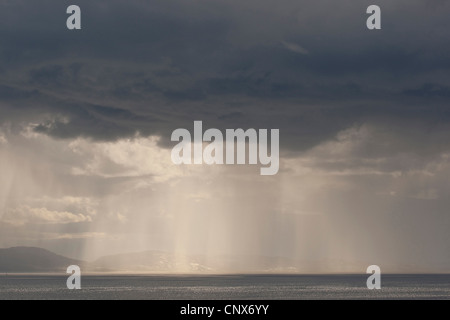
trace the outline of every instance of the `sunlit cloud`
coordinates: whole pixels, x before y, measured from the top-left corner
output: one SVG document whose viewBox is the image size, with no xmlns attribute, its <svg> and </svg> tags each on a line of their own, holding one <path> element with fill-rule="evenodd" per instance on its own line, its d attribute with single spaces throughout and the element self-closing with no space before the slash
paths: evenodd
<svg viewBox="0 0 450 320">
<path fill-rule="evenodd" d="M 159 137 L 153 137 L 145 138 L 141 137 L 137 137 L 132 139 L 123 139 L 113 142 L 95 142 L 79 138 L 69 143 L 70 150 L 84 159 L 81 167 L 76 167 L 72 168 L 72 174 L 77 175 L 95 175 L 107 178 L 152 176 L 156 181 L 161 182 L 172 178 L 179 177 L 186 173 L 183 169 L 172 164 L 170 160 L 170 150 L 164 149 L 158 146 Z"/>
<path fill-rule="evenodd" d="M 105 233 L 91 232 L 84 232 L 82 233 L 45 233 L 43 234 L 43 238 L 50 240 L 63 240 L 84 239 L 89 239 L 93 238 L 98 239 L 103 239 L 107 238 L 107 234 Z"/>
<path fill-rule="evenodd" d="M 16 208 L 7 210 L 5 215 L 3 216 L 2 221 L 8 223 L 16 225 L 22 225 L 27 223 L 46 224 L 64 224 L 71 223 L 88 222 L 92 221 L 91 217 L 86 215 L 73 213 L 65 211 L 64 212 L 54 211 L 49 210 L 45 208 L 32 208 L 28 206 L 24 205 Z"/>
</svg>

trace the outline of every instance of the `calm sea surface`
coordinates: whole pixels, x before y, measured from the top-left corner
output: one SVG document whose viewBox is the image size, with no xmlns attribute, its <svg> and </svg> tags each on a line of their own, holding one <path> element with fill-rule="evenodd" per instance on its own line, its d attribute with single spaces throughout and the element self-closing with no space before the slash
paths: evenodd
<svg viewBox="0 0 450 320">
<path fill-rule="evenodd" d="M 367 290 L 366 285 L 367 275 L 241 275 L 219 276 L 114 276 L 82 276 L 82 290 L 68 290 L 66 286 L 66 276 L 48 275 L 0 275 L 0 299 L 212 299 L 216 300 L 229 299 L 362 299 L 450 299 L 450 275 L 382 275 L 382 290 Z"/>
</svg>

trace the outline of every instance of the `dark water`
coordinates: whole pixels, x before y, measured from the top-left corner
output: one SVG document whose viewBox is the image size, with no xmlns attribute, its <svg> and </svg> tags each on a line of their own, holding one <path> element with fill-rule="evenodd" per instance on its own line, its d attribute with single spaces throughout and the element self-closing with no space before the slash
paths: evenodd
<svg viewBox="0 0 450 320">
<path fill-rule="evenodd" d="M 82 290 L 68 290 L 66 286 L 66 276 L 46 275 L 10 275 L 6 276 L 2 275 L 0 279 L 0 299 L 212 299 L 216 300 L 227 299 L 366 299 L 450 299 L 450 275 L 382 275 L 382 290 L 367 290 L 366 285 L 367 275 L 265 275 L 197 276 L 82 276 Z"/>
</svg>

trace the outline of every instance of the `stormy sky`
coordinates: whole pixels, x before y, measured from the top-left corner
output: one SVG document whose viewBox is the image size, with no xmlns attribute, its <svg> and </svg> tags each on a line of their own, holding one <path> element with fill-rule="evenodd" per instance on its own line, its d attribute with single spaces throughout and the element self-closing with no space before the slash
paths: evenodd
<svg viewBox="0 0 450 320">
<path fill-rule="evenodd" d="M 248 0 L 80 1 L 53 1 L 5 0 L 0 5 L 0 247 L 23 245 L 43 247 L 73 258 L 93 259 L 106 254 L 154 249 L 178 253 L 259 255 L 289 257 L 316 264 L 331 272 L 352 271 L 354 263 L 385 265 L 390 271 L 433 272 L 450 269 L 450 182 L 450 2 L 443 0 L 354 1 Z M 260 176 L 256 166 L 175 166 L 170 159 L 172 131 L 178 128 L 193 129 L 193 120 L 202 120 L 204 128 L 280 128 L 280 172 L 274 176 Z M 366 28 L 367 6 L 377 3 L 382 9 L 382 30 L 371 31 Z M 82 7 L 82 30 L 68 31 L 66 8 L 73 3 Z"/>
</svg>

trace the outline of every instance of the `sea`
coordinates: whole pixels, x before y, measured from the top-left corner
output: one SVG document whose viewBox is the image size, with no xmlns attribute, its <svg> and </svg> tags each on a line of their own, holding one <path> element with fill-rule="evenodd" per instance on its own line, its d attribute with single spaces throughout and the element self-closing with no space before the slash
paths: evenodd
<svg viewBox="0 0 450 320">
<path fill-rule="evenodd" d="M 11 275 L 2 274 L 0 278 L 0 300 L 105 300 L 211 300 L 328 300 L 332 299 L 347 300 L 398 299 L 450 299 L 450 275 L 381 275 L 381 290 L 369 290 L 366 285 L 368 275 L 219 275 L 215 276 L 169 275 L 86 275 L 81 277 L 81 290 L 68 290 L 66 284 L 68 275 L 16 274 Z"/>
</svg>

